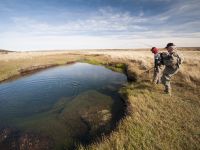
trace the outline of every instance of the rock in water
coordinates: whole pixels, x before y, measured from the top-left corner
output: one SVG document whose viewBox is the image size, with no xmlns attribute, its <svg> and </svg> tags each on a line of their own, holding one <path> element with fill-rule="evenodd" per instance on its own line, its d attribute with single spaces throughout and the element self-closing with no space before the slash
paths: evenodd
<svg viewBox="0 0 200 150">
<path fill-rule="evenodd" d="M 0 149 L 3 150 L 49 150 L 53 149 L 53 142 L 49 137 L 32 133 L 24 133 L 19 131 L 15 129 L 9 128 L 3 128 L 1 129 L 0 130 Z"/>
</svg>

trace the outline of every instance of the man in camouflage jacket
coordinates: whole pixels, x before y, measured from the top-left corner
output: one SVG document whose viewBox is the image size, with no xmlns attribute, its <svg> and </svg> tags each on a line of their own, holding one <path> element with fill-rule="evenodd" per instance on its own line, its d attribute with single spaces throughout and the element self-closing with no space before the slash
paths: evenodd
<svg viewBox="0 0 200 150">
<path fill-rule="evenodd" d="M 164 90 L 167 94 L 171 95 L 171 87 L 170 83 L 172 76 L 176 74 L 179 70 L 181 63 L 182 65 L 183 58 L 180 57 L 176 51 L 176 48 L 174 44 L 172 43 L 168 43 L 166 47 L 166 48 L 168 52 L 169 53 L 163 53 L 162 57 L 163 59 L 163 63 L 165 66 L 165 70 L 164 68 L 163 74 L 161 78 L 162 83 L 165 87 L 165 90 Z"/>
</svg>

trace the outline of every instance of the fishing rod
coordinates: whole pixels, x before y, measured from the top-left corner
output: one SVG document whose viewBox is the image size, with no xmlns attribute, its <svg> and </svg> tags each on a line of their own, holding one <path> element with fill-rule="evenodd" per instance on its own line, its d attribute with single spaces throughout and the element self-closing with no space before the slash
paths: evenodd
<svg viewBox="0 0 200 150">
<path fill-rule="evenodd" d="M 145 71 L 140 74 L 141 75 L 145 73 L 149 73 L 153 68 L 154 70 L 154 67 L 151 67 L 151 68 Z"/>
<path fill-rule="evenodd" d="M 138 42 L 141 43 L 143 45 L 144 45 L 151 48 L 154 47 L 153 45 L 142 42 Z"/>
</svg>

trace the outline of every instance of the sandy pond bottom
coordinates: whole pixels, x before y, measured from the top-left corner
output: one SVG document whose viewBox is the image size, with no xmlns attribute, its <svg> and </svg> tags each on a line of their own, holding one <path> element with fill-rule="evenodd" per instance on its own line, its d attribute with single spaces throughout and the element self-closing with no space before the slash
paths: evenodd
<svg viewBox="0 0 200 150">
<path fill-rule="evenodd" d="M 123 104 L 119 97 L 118 90 L 127 80 L 125 74 L 114 72 L 104 67 L 92 65 L 84 63 L 76 63 L 71 65 L 61 66 L 45 70 L 26 76 L 20 78 L 20 79 L 0 84 L 0 149 L 9 149 L 13 148 L 18 149 L 63 149 L 74 148 L 77 142 L 87 143 L 93 138 L 99 135 L 107 132 L 112 128 L 123 113 Z"/>
</svg>

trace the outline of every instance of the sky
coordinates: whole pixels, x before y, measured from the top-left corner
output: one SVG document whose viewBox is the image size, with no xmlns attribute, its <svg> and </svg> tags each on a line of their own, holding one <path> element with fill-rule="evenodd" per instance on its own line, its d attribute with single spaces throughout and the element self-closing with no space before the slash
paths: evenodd
<svg viewBox="0 0 200 150">
<path fill-rule="evenodd" d="M 53 50 L 76 49 L 95 49 L 136 48 L 165 47 L 168 42 L 173 42 L 179 47 L 200 47 L 200 0 L 0 0 L 0 49 L 27 51 L 32 50 Z"/>
</svg>

